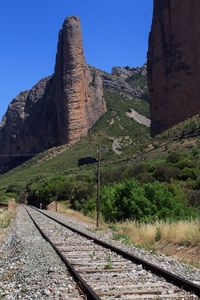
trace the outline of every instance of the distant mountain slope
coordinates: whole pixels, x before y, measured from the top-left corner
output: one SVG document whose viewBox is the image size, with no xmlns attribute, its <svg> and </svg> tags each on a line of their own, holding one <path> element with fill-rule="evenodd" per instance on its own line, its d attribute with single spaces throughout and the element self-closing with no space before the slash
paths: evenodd
<svg viewBox="0 0 200 300">
<path fill-rule="evenodd" d="M 122 158 L 142 150 L 143 146 L 152 141 L 149 132 L 149 128 L 137 122 L 126 115 L 127 112 L 133 109 L 145 116 L 149 117 L 149 102 L 143 99 L 134 98 L 127 98 L 123 97 L 117 93 L 112 93 L 109 89 L 105 88 L 105 98 L 107 106 L 107 111 L 90 130 L 88 136 L 81 139 L 80 141 L 73 145 L 66 145 L 55 147 L 37 155 L 14 169 L 0 176 L 0 196 L 1 194 L 1 189 L 4 190 L 11 185 L 18 185 L 23 187 L 32 177 L 43 176 L 48 177 L 55 174 L 68 173 L 73 168 L 77 169 L 79 159 L 86 156 L 96 157 L 96 151 L 100 146 L 103 151 L 103 159 L 106 160 Z M 117 150 L 119 150 L 120 154 L 116 154 Z"/>
<path fill-rule="evenodd" d="M 0 198 L 11 195 L 17 191 L 21 191 L 25 188 L 26 184 L 38 178 L 52 178 L 57 175 L 63 175 L 80 174 L 87 171 L 94 174 L 96 167 L 93 165 L 78 167 L 78 159 L 90 156 L 95 158 L 97 154 L 97 149 L 101 148 L 101 159 L 104 164 L 111 161 L 116 161 L 116 166 L 123 166 L 122 160 L 125 159 L 124 165 L 129 164 L 128 160 L 136 154 L 147 151 L 147 154 L 143 156 L 143 159 L 159 159 L 160 156 L 165 155 L 171 150 L 180 149 L 194 149 L 199 147 L 199 140 L 198 136 L 179 140 L 166 146 L 165 143 L 192 131 L 198 132 L 200 125 L 200 116 L 188 120 L 175 126 L 170 130 L 160 135 L 155 138 L 151 138 L 149 132 L 149 128 L 136 122 L 125 114 L 131 107 L 145 116 L 149 117 L 149 105 L 147 101 L 139 99 L 130 99 L 124 98 L 116 94 L 106 91 L 105 94 L 108 110 L 100 119 L 90 131 L 88 135 L 75 144 L 70 146 L 66 145 L 55 147 L 41 153 L 30 159 L 16 168 L 4 174 L 0 175 Z M 148 153 L 148 151 L 155 149 L 156 152 Z M 158 148 L 162 145 L 165 145 L 161 148 Z"/>
<path fill-rule="evenodd" d="M 58 133 L 63 129 L 58 126 L 57 119 L 57 114 L 55 88 L 55 79 L 52 75 L 38 82 L 30 91 L 25 91 L 15 98 L 9 106 L 8 110 L 1 123 L 0 128 L 0 137 L 1 153 L 0 165 L 2 173 L 18 165 L 29 158 L 46 149 L 60 145 Z M 96 98 L 100 99 L 98 95 L 103 94 L 108 107 L 108 112 L 103 119 L 105 121 L 109 115 L 111 125 L 110 132 L 118 131 L 117 136 L 123 135 L 132 136 L 133 131 L 136 136 L 136 130 L 138 136 L 143 135 L 137 123 L 124 116 L 128 111 L 132 109 L 149 117 L 149 104 L 147 100 L 148 97 L 146 87 L 146 64 L 145 66 L 134 68 L 122 68 L 117 67 L 118 71 L 116 75 L 116 67 L 113 68 L 112 74 L 100 70 L 90 66 L 88 69 L 91 75 L 90 84 L 90 89 L 94 89 L 94 94 L 97 94 Z M 95 99 L 93 110 L 98 111 L 99 107 L 98 101 Z M 100 122 L 97 127 L 107 125 Z M 109 138 L 114 141 L 115 137 L 114 135 Z M 122 77 L 126 70 L 126 78 Z M 121 120 L 117 119 L 117 115 L 121 116 Z M 91 111 L 88 113 L 91 117 L 93 113 Z M 97 115 L 94 120 L 98 120 Z M 123 145 L 122 140 L 119 145 Z M 110 116 L 112 110 L 112 119 Z M 103 87 L 103 93 L 101 90 Z"/>
</svg>

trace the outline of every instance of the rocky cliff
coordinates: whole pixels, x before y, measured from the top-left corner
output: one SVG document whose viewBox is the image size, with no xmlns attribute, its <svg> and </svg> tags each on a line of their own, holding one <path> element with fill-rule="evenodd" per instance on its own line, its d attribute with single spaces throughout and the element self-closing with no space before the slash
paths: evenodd
<svg viewBox="0 0 200 300">
<path fill-rule="evenodd" d="M 112 70 L 111 74 L 108 73 L 104 71 L 90 67 L 91 70 L 96 70 L 96 72 L 98 72 L 102 79 L 104 89 L 105 89 L 111 92 L 117 93 L 125 97 L 130 99 L 135 98 L 143 98 L 148 99 L 147 82 L 147 67 L 145 63 L 142 67 L 133 68 L 126 66 L 128 67 L 113 67 Z"/>
<path fill-rule="evenodd" d="M 199 113 L 200 113 L 200 42 L 200 0 L 154 0 L 154 6 L 152 26 L 149 38 L 148 65 L 148 79 L 151 104 L 151 114 L 152 124 L 151 129 L 153 134 L 161 132 L 175 124 Z"/>
<path fill-rule="evenodd" d="M 98 72 L 89 69 L 85 62 L 83 51 L 81 34 L 80 21 L 78 17 L 70 17 L 65 20 L 62 29 L 59 34 L 55 71 L 53 75 L 38 82 L 30 91 L 26 91 L 17 96 L 11 103 L 8 108 L 7 112 L 2 121 L 0 127 L 0 170 L 4 171 L 16 165 L 25 159 L 30 157 L 39 152 L 53 146 L 69 143 L 74 143 L 82 137 L 87 135 L 87 132 L 98 119 L 106 110 L 106 105 L 103 96 L 103 85 L 102 80 Z"/>
</svg>

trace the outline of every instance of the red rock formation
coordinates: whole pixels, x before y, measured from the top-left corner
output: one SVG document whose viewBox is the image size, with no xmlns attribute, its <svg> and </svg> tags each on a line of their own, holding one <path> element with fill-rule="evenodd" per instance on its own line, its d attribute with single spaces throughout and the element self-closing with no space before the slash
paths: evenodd
<svg viewBox="0 0 200 300">
<path fill-rule="evenodd" d="M 16 165 L 37 153 L 53 146 L 69 143 L 74 143 L 84 136 L 86 136 L 88 131 L 106 110 L 106 105 L 103 96 L 103 87 L 102 80 L 98 72 L 89 69 L 85 62 L 83 53 L 80 23 L 79 17 L 69 17 L 65 21 L 62 29 L 59 34 L 59 38 L 56 61 L 55 72 L 53 75 L 41 80 L 29 91 L 23 92 L 14 99 L 9 106 L 7 112 L 0 125 L 0 171 L 4 171 Z"/>
<path fill-rule="evenodd" d="M 83 51 L 80 21 L 78 17 L 68 17 L 65 21 L 59 35 L 59 39 L 55 70 L 56 90 L 58 113 L 59 143 L 61 144 L 70 143 L 74 143 L 82 137 L 87 135 L 88 130 L 106 110 L 106 106 L 103 97 L 103 87 L 101 77 L 94 74 L 92 77 L 85 62 Z"/>
<path fill-rule="evenodd" d="M 154 0 L 154 8 L 152 26 L 149 38 L 148 65 L 148 78 L 151 103 L 151 116 L 152 122 L 151 129 L 153 134 L 159 133 L 177 123 L 199 113 L 200 113 L 200 22 L 200 0 Z"/>
</svg>

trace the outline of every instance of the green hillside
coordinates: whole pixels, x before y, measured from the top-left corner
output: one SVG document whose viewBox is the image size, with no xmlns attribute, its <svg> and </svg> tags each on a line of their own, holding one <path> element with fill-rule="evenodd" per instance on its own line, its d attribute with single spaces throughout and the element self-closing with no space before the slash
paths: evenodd
<svg viewBox="0 0 200 300">
<path fill-rule="evenodd" d="M 80 158 L 97 156 L 97 149 L 101 149 L 102 213 L 105 219 L 112 221 L 127 218 L 119 209 L 119 214 L 115 211 L 115 207 L 121 207 L 121 200 L 124 196 L 124 209 L 131 217 L 132 209 L 138 212 L 135 218 L 139 221 L 149 221 L 159 219 L 166 219 L 170 215 L 177 219 L 194 217 L 198 215 L 200 188 L 199 184 L 200 172 L 200 153 L 199 149 L 200 141 L 198 135 L 200 124 L 199 115 L 179 124 L 154 138 L 151 137 L 147 126 L 143 125 L 130 116 L 133 110 L 149 119 L 149 102 L 144 99 L 131 99 L 106 90 L 105 95 L 107 106 L 107 111 L 90 130 L 88 136 L 73 145 L 56 147 L 43 152 L 12 170 L 0 176 L 0 202 L 5 201 L 12 196 L 18 198 L 22 191 L 27 191 L 30 203 L 44 202 L 48 203 L 54 200 L 67 200 L 74 209 L 81 210 L 85 213 L 93 213 L 95 206 L 96 184 L 96 164 L 86 165 L 79 167 L 78 162 Z M 132 86 L 146 89 L 145 75 L 130 78 Z M 142 211 L 139 203 L 143 203 L 144 207 L 148 207 L 148 211 Z M 157 202 L 152 206 L 151 195 Z M 133 198 L 131 203 L 126 201 L 126 197 Z M 198 136 L 190 137 L 191 133 Z M 164 205 L 162 211 L 159 205 Z M 177 211 L 173 213 L 176 205 Z M 119 197 L 119 202 L 114 203 Z M 188 214 L 184 215 L 187 209 Z M 160 199 L 165 202 L 160 203 Z M 182 136 L 186 138 L 179 139 Z M 110 215 L 107 215 L 108 210 Z"/>
<path fill-rule="evenodd" d="M 87 156 L 92 156 L 96 157 L 96 152 L 99 147 L 103 147 L 103 160 L 113 160 L 125 157 L 131 153 L 135 153 L 142 150 L 143 144 L 148 144 L 151 139 L 148 128 L 129 118 L 126 114 L 131 108 L 149 117 L 149 105 L 147 101 L 138 99 L 127 99 L 115 94 L 106 91 L 105 96 L 107 107 L 107 113 L 103 115 L 90 131 L 88 137 L 84 138 L 74 145 L 72 146 L 62 146 L 48 150 L 34 157 L 21 165 L 2 175 L 0 175 L 0 193 L 3 194 L 6 190 L 8 194 L 17 190 L 23 189 L 30 180 L 35 177 L 51 177 L 57 174 L 69 174 L 73 168 L 73 172 L 79 172 L 78 161 L 79 158 Z M 116 139 L 120 139 L 120 150 L 121 154 L 117 155 L 113 150 L 113 143 Z"/>
</svg>

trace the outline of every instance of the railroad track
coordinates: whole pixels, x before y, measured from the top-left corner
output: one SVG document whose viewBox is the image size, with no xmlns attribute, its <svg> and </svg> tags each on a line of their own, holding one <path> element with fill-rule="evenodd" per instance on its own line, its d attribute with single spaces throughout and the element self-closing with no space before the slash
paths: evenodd
<svg viewBox="0 0 200 300">
<path fill-rule="evenodd" d="M 86 299 L 99 299 L 106 300 L 121 299 L 125 300 L 136 299 L 198 299 L 200 296 L 200 286 L 192 283 L 152 264 L 111 245 L 88 235 L 59 221 L 40 210 L 31 207 L 25 207 L 28 214 L 42 235 L 51 245 L 66 265 L 72 275 L 79 286 L 86 296 Z"/>
</svg>

